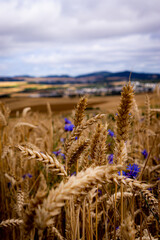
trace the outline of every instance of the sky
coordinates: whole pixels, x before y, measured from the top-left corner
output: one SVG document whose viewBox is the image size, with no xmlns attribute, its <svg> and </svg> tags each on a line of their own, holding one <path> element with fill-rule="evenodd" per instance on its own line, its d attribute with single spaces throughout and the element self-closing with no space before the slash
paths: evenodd
<svg viewBox="0 0 160 240">
<path fill-rule="evenodd" d="M 114 72 L 127 70 L 131 71 L 156 73 L 160 73 L 160 0 L 0 0 L 0 76 L 31 75 L 38 76 L 67 74 L 72 76 L 76 76 L 80 74 L 102 71 L 109 71 Z"/>
</svg>

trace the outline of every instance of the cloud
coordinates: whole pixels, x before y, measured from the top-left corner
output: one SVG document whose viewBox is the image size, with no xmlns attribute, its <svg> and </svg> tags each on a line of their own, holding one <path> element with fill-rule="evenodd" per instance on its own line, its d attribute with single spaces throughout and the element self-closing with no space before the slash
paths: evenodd
<svg viewBox="0 0 160 240">
<path fill-rule="evenodd" d="M 52 72 L 76 74 L 87 72 L 88 65 L 88 71 L 101 70 L 110 70 L 114 71 L 127 69 L 131 70 L 160 72 L 158 63 L 160 59 L 160 46 L 159 42 L 160 30 L 160 0 L 154 0 L 150 1 L 126 0 L 75 0 L 53 0 L 22 0 L 0 0 L 0 58 L 1 62 L 0 67 L 2 74 L 17 74 L 20 72 L 37 74 L 38 70 L 40 75 Z"/>
</svg>

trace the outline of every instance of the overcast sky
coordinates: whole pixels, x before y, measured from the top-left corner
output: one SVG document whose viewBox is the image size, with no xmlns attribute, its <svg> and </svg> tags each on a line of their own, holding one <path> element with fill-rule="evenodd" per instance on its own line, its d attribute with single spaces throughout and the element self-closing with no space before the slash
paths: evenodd
<svg viewBox="0 0 160 240">
<path fill-rule="evenodd" d="M 73 76 L 80 74 L 103 70 L 106 71 L 121 71 L 126 70 L 142 72 L 153 72 L 160 73 L 160 0 L 0 0 L 0 76 L 6 76 L 28 74 L 38 76 L 53 74 L 69 74 Z"/>
</svg>

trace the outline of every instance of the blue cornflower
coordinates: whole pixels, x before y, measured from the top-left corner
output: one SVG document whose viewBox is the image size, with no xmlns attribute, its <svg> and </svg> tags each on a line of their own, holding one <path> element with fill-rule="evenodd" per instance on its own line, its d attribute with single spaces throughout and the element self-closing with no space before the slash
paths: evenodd
<svg viewBox="0 0 160 240">
<path fill-rule="evenodd" d="M 72 131 L 75 126 L 73 125 L 71 121 L 66 118 L 65 119 L 65 123 L 64 130 L 67 131 Z"/>
<path fill-rule="evenodd" d="M 128 170 L 126 174 L 126 176 L 130 178 L 134 178 L 135 179 L 138 175 L 138 174 L 140 171 L 140 169 L 137 164 L 132 164 L 134 165 L 129 164 L 127 167 L 127 171 Z"/>
<path fill-rule="evenodd" d="M 66 118 L 63 120 L 65 120 L 65 124 L 72 124 L 71 121 Z"/>
<path fill-rule="evenodd" d="M 63 144 L 65 141 L 65 139 L 64 138 L 60 138 L 60 140 Z"/>
<path fill-rule="evenodd" d="M 160 161 L 160 158 L 159 158 L 155 156 L 154 159 L 156 161 Z"/>
<path fill-rule="evenodd" d="M 145 160 L 148 156 L 148 153 L 146 149 L 145 149 L 141 152 L 144 157 Z"/>
<path fill-rule="evenodd" d="M 101 196 L 102 194 L 102 190 L 98 189 L 98 196 Z M 97 189 L 96 192 L 97 194 Z"/>
<path fill-rule="evenodd" d="M 32 178 L 32 175 L 29 173 L 26 175 L 30 178 Z"/>
<path fill-rule="evenodd" d="M 65 131 L 72 131 L 75 126 L 72 124 L 66 124 L 64 128 Z"/>
<path fill-rule="evenodd" d="M 59 155 L 63 157 L 64 160 L 65 158 L 65 154 L 63 153 L 61 153 L 61 149 L 57 150 L 59 151 L 53 151 L 53 152 L 56 156 L 60 156 Z"/>
<path fill-rule="evenodd" d="M 26 174 L 25 173 L 22 177 L 24 180 L 26 178 Z"/>
<path fill-rule="evenodd" d="M 29 173 L 25 174 L 21 177 L 24 179 L 27 177 L 32 178 L 32 175 Z"/>
<path fill-rule="evenodd" d="M 61 154 L 61 149 L 57 150 L 59 151 L 53 151 L 53 153 L 57 156 L 59 156 L 60 152 Z"/>
<path fill-rule="evenodd" d="M 72 176 L 76 176 L 76 172 L 75 171 L 70 175 Z"/>
<path fill-rule="evenodd" d="M 113 164 L 113 154 L 111 154 L 108 156 L 108 160 L 109 164 Z"/>
<path fill-rule="evenodd" d="M 108 130 L 108 135 L 112 137 L 114 137 L 114 132 L 109 129 Z"/>
<path fill-rule="evenodd" d="M 76 135 L 75 140 L 78 140 L 78 137 Z"/>
<path fill-rule="evenodd" d="M 137 164 L 133 164 L 133 165 L 130 164 L 128 165 L 126 170 L 128 171 L 124 172 L 126 171 L 122 171 L 122 175 L 128 177 L 126 178 L 130 178 L 135 179 L 138 175 L 138 174 L 140 171 L 140 169 Z M 120 171 L 118 173 L 120 176 Z"/>
<path fill-rule="evenodd" d="M 65 161 L 65 157 L 66 158 L 64 153 L 60 153 L 60 154 L 63 158 Z"/>
</svg>

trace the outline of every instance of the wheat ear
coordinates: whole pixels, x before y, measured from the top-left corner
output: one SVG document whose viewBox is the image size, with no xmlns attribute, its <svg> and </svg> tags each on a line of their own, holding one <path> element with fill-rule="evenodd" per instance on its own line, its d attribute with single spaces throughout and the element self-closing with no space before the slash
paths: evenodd
<svg viewBox="0 0 160 240">
<path fill-rule="evenodd" d="M 24 118 L 28 115 L 26 114 L 32 109 L 29 107 L 27 107 L 23 109 L 22 113 L 22 117 Z"/>
<path fill-rule="evenodd" d="M 134 94 L 133 93 L 133 88 L 131 85 L 130 80 L 129 83 L 123 87 L 121 95 L 120 106 L 119 104 L 117 119 L 116 117 L 117 125 L 117 129 L 116 142 L 117 140 L 119 147 L 120 145 L 120 149 L 125 149 L 125 143 L 128 139 L 129 120 L 129 113 L 130 113 L 133 101 Z M 124 209 L 123 208 L 123 186 L 121 183 L 121 228 L 122 230 L 123 218 L 123 213 Z M 120 158 L 120 162 L 122 165 L 124 161 L 124 157 L 123 159 L 122 156 Z M 120 153 L 118 151 L 117 154 L 119 154 Z M 122 175 L 122 170 L 121 172 L 121 177 Z M 124 151 L 122 150 L 121 152 L 121 153 Z M 127 156 L 127 152 L 126 150 L 126 154 Z M 120 154 L 121 156 L 122 154 Z"/>
<path fill-rule="evenodd" d="M 122 229 L 121 228 L 122 235 L 122 239 L 125 240 L 133 240 L 135 239 L 135 235 L 136 231 L 134 228 L 134 222 L 131 216 L 131 215 L 128 214 L 125 220 L 124 221 L 124 222 L 121 227 Z"/>
<path fill-rule="evenodd" d="M 133 95 L 134 97 L 133 90 L 133 86 L 132 88 L 130 81 L 128 84 L 124 86 L 122 90 L 120 104 L 118 110 L 118 114 L 116 119 L 117 121 L 117 132 L 116 139 L 119 143 L 121 140 L 126 141 L 127 141 L 128 137 L 129 121 L 129 113 L 130 113 L 133 101 Z"/>
<path fill-rule="evenodd" d="M 17 193 L 17 201 L 15 207 L 16 213 L 17 211 L 18 216 L 22 218 L 23 209 L 24 201 L 24 196 L 25 198 L 24 194 L 25 195 L 23 191 L 22 192 L 20 188 Z"/>
<path fill-rule="evenodd" d="M 92 189 L 93 186 L 97 186 L 98 183 L 103 183 L 103 181 L 109 181 L 109 179 L 115 171 L 117 172 L 122 167 L 119 165 L 117 166 L 104 166 L 93 168 L 88 168 L 86 171 L 82 172 L 84 171 L 79 172 L 76 176 L 71 176 L 68 181 L 64 185 L 64 182 L 61 182 L 59 186 L 56 190 L 52 189 L 49 193 L 48 197 L 44 201 L 42 205 L 43 206 L 38 207 L 36 211 L 37 212 L 36 223 L 38 228 L 43 228 L 43 227 L 54 223 L 54 221 L 53 217 L 59 214 L 61 209 L 65 204 L 65 200 L 69 200 L 72 195 L 76 196 L 81 195 L 81 194 L 86 195 L 90 189 Z"/>
<path fill-rule="evenodd" d="M 23 224 L 23 220 L 19 219 L 9 219 L 5 220 L 0 223 L 0 227 L 15 227 Z"/>
<path fill-rule="evenodd" d="M 81 139 L 77 141 L 75 145 L 76 146 L 71 147 L 71 148 L 66 157 L 67 165 L 68 169 L 70 170 L 71 165 L 74 163 L 76 163 L 76 171 L 78 174 L 78 162 L 79 158 L 82 153 L 88 146 L 90 141 L 87 139 L 88 140 Z"/>
<path fill-rule="evenodd" d="M 104 137 L 102 126 L 101 124 L 97 124 L 96 132 L 95 133 L 92 139 L 91 144 L 90 156 L 92 160 L 97 165 L 101 165 L 102 163 L 99 158 L 104 157 L 104 151 L 102 150 L 104 143 L 103 138 L 104 140 L 103 135 Z"/>
<path fill-rule="evenodd" d="M 87 99 L 86 97 L 82 97 L 76 107 L 75 118 L 74 116 L 74 121 L 75 129 L 76 127 L 81 125 L 84 117 L 84 110 L 86 109 L 87 103 Z"/>
<path fill-rule="evenodd" d="M 38 228 L 43 229 L 49 225 L 54 223 L 54 217 L 60 213 L 61 209 L 65 204 L 65 201 L 70 199 L 72 195 L 76 196 L 81 195 L 85 196 L 88 192 L 90 190 L 99 183 L 107 183 L 107 182 L 111 183 L 114 181 L 119 184 L 123 183 L 123 184 L 127 185 L 133 189 L 146 189 L 153 185 L 151 185 L 142 183 L 138 181 L 132 179 L 117 175 L 117 171 L 122 169 L 122 165 L 112 166 L 104 166 L 92 168 L 91 167 L 84 171 L 79 172 L 76 176 L 71 176 L 66 184 L 62 181 L 57 189 L 51 189 L 47 198 L 43 201 L 42 205 L 37 207 L 36 212 L 35 223 Z"/>
<path fill-rule="evenodd" d="M 30 123 L 24 122 L 18 122 L 14 127 L 14 129 L 18 128 L 23 126 L 31 128 L 36 128 L 38 127 Z"/>
<path fill-rule="evenodd" d="M 18 145 L 17 147 L 20 151 L 21 149 L 22 154 L 28 158 L 29 159 L 36 159 L 34 160 L 39 161 L 45 164 L 48 164 L 48 167 L 51 171 L 58 172 L 59 175 L 63 175 L 67 176 L 67 174 L 65 170 L 64 171 L 64 166 L 57 160 L 55 156 L 52 157 L 48 154 L 47 153 L 45 154 L 41 152 L 36 151 L 22 146 L 20 145 Z"/>
<path fill-rule="evenodd" d="M 75 137 L 79 137 L 83 131 L 89 127 L 90 126 L 97 122 L 97 121 L 105 116 L 105 114 L 98 114 L 94 117 L 93 117 L 90 119 L 85 123 L 84 123 L 79 126 L 78 125 L 76 129 L 75 127 L 71 134 L 70 138 L 66 141 L 65 146 L 65 152 L 67 153 L 68 150 L 72 144 L 75 139 Z"/>
<path fill-rule="evenodd" d="M 100 134 L 98 143 L 97 143 L 95 151 L 95 157 L 94 161 L 95 165 L 99 166 L 101 165 L 105 165 L 106 163 L 106 155 L 107 147 L 106 143 L 107 137 L 106 129 L 103 128 Z"/>
</svg>

